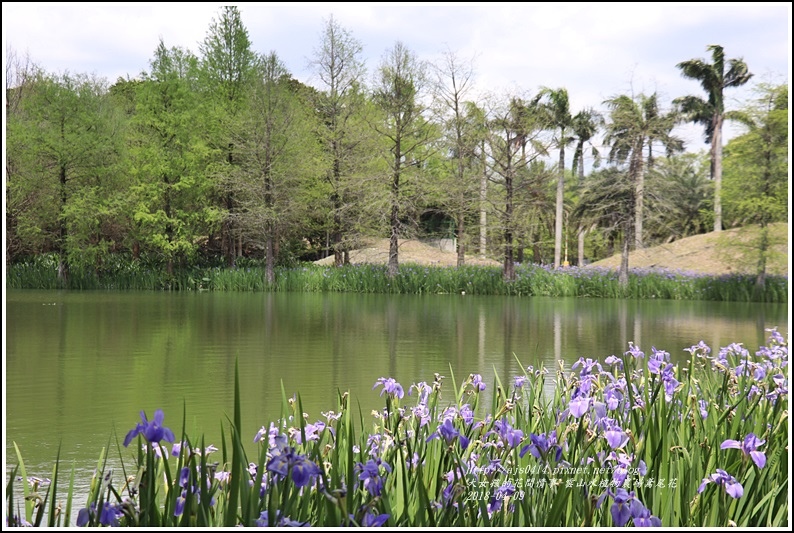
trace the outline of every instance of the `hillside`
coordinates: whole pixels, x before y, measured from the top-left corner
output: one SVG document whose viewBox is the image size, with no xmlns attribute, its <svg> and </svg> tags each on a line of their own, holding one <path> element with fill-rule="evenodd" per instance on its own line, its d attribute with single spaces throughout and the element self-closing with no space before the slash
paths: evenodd
<svg viewBox="0 0 794 533">
<path fill-rule="evenodd" d="M 733 273 L 754 273 L 757 257 L 748 244 L 757 238 L 759 230 L 755 228 L 749 229 L 737 228 L 716 233 L 709 233 L 685 238 L 671 243 L 631 252 L 629 258 L 629 266 L 633 268 L 659 268 L 673 270 L 690 271 L 718 275 Z M 787 223 L 779 223 L 771 226 L 771 241 L 775 244 L 766 269 L 769 274 L 788 275 L 788 238 L 789 232 Z M 620 255 L 616 255 L 593 263 L 588 267 L 597 267 L 618 268 L 620 263 Z"/>
<path fill-rule="evenodd" d="M 671 243 L 636 251 L 630 253 L 630 268 L 659 268 L 674 270 L 699 272 L 717 275 L 740 272 L 753 273 L 756 265 L 753 256 L 742 258 L 743 253 L 749 254 L 747 243 L 757 235 L 757 230 L 730 229 L 717 234 L 711 233 L 686 238 Z M 399 262 L 441 266 L 455 266 L 457 259 L 456 254 L 416 240 L 400 240 Z M 777 243 L 768 265 L 768 273 L 788 275 L 788 223 L 772 225 L 772 240 Z M 373 239 L 360 249 L 350 252 L 350 263 L 367 263 L 384 264 L 388 262 L 389 239 Z M 500 266 L 502 262 L 492 259 L 482 259 L 476 255 L 466 255 L 466 264 L 477 265 Z M 618 268 L 621 256 L 617 255 L 594 263 L 588 267 Z M 333 256 L 315 262 L 319 264 L 333 265 Z"/>
<path fill-rule="evenodd" d="M 412 263 L 430 266 L 455 266 L 457 262 L 457 253 L 450 251 L 446 251 L 426 243 L 416 240 L 399 239 L 398 263 Z M 350 251 L 350 263 L 363 263 L 384 264 L 388 263 L 389 249 L 389 239 L 373 239 L 360 249 Z M 490 259 L 483 259 L 476 255 L 467 254 L 465 258 L 466 264 L 473 265 L 500 266 L 501 262 Z M 330 256 L 315 262 L 319 264 L 332 265 L 335 257 Z"/>
</svg>

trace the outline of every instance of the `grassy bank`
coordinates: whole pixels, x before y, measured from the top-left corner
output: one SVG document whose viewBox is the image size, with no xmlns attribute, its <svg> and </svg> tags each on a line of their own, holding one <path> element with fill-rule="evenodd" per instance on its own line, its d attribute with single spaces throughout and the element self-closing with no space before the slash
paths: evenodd
<svg viewBox="0 0 794 533">
<path fill-rule="evenodd" d="M 385 401 L 384 408 L 365 417 L 346 394 L 340 394 L 338 404 L 312 424 L 304 418 L 300 398 L 283 394 L 281 419 L 264 423 L 258 432 L 241 427 L 239 377 L 236 381 L 233 417 L 221 423 L 226 432 L 219 447 L 165 425 L 179 421 L 176 414 L 144 413 L 127 434 L 112 437 L 110 449 L 102 449 L 85 508 L 71 509 L 73 476 L 56 463 L 49 479 L 29 477 L 18 450 L 18 467 L 7 484 L 8 525 L 155 526 L 186 527 L 268 525 L 450 527 L 510 526 L 563 527 L 664 525 L 669 527 L 786 526 L 788 518 L 788 343 L 773 329 L 767 343 L 753 355 L 736 343 L 712 352 L 702 341 L 687 350 L 692 357 L 683 366 L 669 363 L 669 353 L 655 349 L 646 354 L 633 344 L 621 357 L 610 356 L 602 361 L 581 358 L 568 369 L 525 369 L 524 374 L 486 385 L 477 374 L 458 382 L 452 374 L 404 387 L 389 377 L 375 383 Z M 104 461 L 109 452 L 121 456 L 122 472 L 108 470 Z M 490 406 L 479 406 L 480 394 L 487 387 L 497 388 Z M 253 438 L 260 448 L 255 457 L 247 456 L 242 441 Z"/>
<path fill-rule="evenodd" d="M 536 265 L 521 265 L 516 269 L 517 279 L 508 283 L 503 280 L 500 268 L 487 266 L 439 267 L 402 264 L 397 277 L 389 278 L 385 266 L 370 264 L 349 265 L 340 268 L 307 264 L 292 268 L 276 268 L 276 281 L 271 286 L 265 282 L 265 270 L 258 261 L 243 260 L 237 268 L 199 268 L 179 269 L 170 275 L 161 267 L 140 262 L 119 260 L 113 265 L 106 265 L 104 271 L 72 269 L 67 288 L 57 277 L 57 260 L 52 256 L 41 256 L 29 261 L 12 265 L 8 269 L 6 287 L 12 289 L 152 290 L 270 291 L 383 293 L 390 294 L 444 294 L 513 295 L 530 296 L 699 300 L 782 303 L 787 301 L 788 276 L 767 276 L 764 291 L 756 291 L 754 275 L 738 274 L 714 276 L 690 272 L 674 272 L 649 269 L 631 269 L 628 287 L 620 287 L 615 270 L 608 269 L 568 267 L 556 270 Z"/>
</svg>

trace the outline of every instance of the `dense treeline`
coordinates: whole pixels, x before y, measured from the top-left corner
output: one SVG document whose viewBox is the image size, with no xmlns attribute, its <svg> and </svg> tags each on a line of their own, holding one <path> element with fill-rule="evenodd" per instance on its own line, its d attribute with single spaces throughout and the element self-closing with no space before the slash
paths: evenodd
<svg viewBox="0 0 794 533">
<path fill-rule="evenodd" d="M 35 256 L 54 253 L 61 285 L 69 287 L 71 270 L 107 275 L 120 260 L 145 262 L 169 274 L 187 267 L 235 266 L 240 258 L 262 259 L 264 283 L 274 284 L 277 268 L 332 255 L 339 267 L 347 262 L 348 252 L 368 236 L 391 237 L 388 277 L 399 274 L 398 239 L 413 236 L 456 238 L 459 267 L 468 253 L 503 258 L 503 280 L 516 280 L 515 263 L 565 264 L 596 260 L 622 250 L 621 283 L 628 283 L 628 251 L 724 227 L 755 225 L 763 229 L 756 247 L 757 283 L 763 287 L 771 241 L 765 227 L 787 219 L 788 86 L 758 84 L 758 97 L 739 111 L 725 111 L 722 90 L 747 83 L 752 77 L 742 59 L 725 60 L 721 46 L 711 46 L 712 63 L 694 59 L 677 65 L 684 76 L 701 81 L 707 97 L 682 96 L 665 109 L 656 95 L 617 95 L 604 102 L 604 110 L 570 110 L 567 89 L 542 87 L 535 93 L 516 93 L 477 98 L 472 94 L 474 65 L 449 50 L 435 66 L 421 61 L 404 43 L 396 42 L 369 76 L 361 58 L 362 44 L 332 17 L 325 23 L 312 64 L 319 84 L 311 88 L 293 78 L 275 52 L 256 53 L 237 7 L 225 7 L 211 23 L 198 54 L 158 42 L 147 72 L 108 85 L 104 79 L 73 73 L 51 74 L 11 51 L 7 57 L 6 246 L 8 264 L 29 261 Z M 710 156 L 687 154 L 672 130 L 686 120 L 704 124 Z M 723 163 L 721 127 L 727 119 L 741 120 L 748 132 L 726 144 Z M 593 141 L 601 135 L 608 153 L 598 153 Z M 566 148 L 573 150 L 573 168 L 566 168 Z M 586 154 L 592 154 L 592 171 L 586 176 Z"/>
</svg>

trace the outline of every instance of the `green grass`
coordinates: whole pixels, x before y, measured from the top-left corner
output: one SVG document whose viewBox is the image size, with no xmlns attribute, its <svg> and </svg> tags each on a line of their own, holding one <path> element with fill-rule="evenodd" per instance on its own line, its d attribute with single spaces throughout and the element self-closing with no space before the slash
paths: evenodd
<svg viewBox="0 0 794 533">
<path fill-rule="evenodd" d="M 277 267 L 273 285 L 266 282 L 265 271 L 259 262 L 248 260 L 243 263 L 248 266 L 235 268 L 191 268 L 177 269 L 170 275 L 159 265 L 144 262 L 118 260 L 114 265 L 105 265 L 103 271 L 72 269 L 67 288 L 57 277 L 57 262 L 54 256 L 39 256 L 30 261 L 9 265 L 6 286 L 10 289 L 141 290 L 325 292 L 373 293 L 386 294 L 454 294 L 608 298 L 695 300 L 783 303 L 788 300 L 788 276 L 767 276 L 764 291 L 756 291 L 754 276 L 735 274 L 716 277 L 694 273 L 636 269 L 631 270 L 627 287 L 620 286 L 615 271 L 592 268 L 567 268 L 555 270 L 537 265 L 521 265 L 516 268 L 516 281 L 504 282 L 500 267 L 467 266 L 461 267 L 433 267 L 402 263 L 397 276 L 390 278 L 384 265 L 365 264 L 340 267 L 320 266 L 311 263 L 296 267 Z"/>
</svg>

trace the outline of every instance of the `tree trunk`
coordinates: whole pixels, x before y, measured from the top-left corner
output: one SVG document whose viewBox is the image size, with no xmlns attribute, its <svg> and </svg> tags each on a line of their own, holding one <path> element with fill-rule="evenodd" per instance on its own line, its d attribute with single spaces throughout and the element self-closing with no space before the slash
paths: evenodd
<svg viewBox="0 0 794 533">
<path fill-rule="evenodd" d="M 635 183 L 635 249 L 643 249 L 643 222 L 644 200 L 644 161 L 640 143 L 639 150 L 635 150 L 633 155 L 634 161 L 633 168 Z"/>
<path fill-rule="evenodd" d="M 505 252 L 503 270 L 503 279 L 508 282 L 515 281 L 515 268 L 512 227 L 513 201 L 512 178 L 510 175 L 513 169 L 508 169 L 508 175 L 505 179 L 506 198 L 506 202 L 504 222 L 504 238 Z"/>
<path fill-rule="evenodd" d="M 759 248 L 759 255 L 757 267 L 757 274 L 755 288 L 757 294 L 762 295 L 765 289 L 766 268 L 767 260 L 767 252 L 769 248 L 769 232 L 768 227 L 765 221 L 761 221 L 761 226 Z"/>
<path fill-rule="evenodd" d="M 334 213 L 333 217 L 332 244 L 334 252 L 334 262 L 335 266 L 340 267 L 345 264 L 344 253 L 342 249 L 342 220 L 341 216 L 342 200 L 339 194 L 339 190 L 341 178 L 341 168 L 338 145 L 336 141 L 332 141 L 332 151 L 334 155 L 334 159 L 332 167 L 333 176 L 332 178 L 334 190 L 331 197 Z"/>
<path fill-rule="evenodd" d="M 554 268 L 559 268 L 561 256 L 563 225 L 563 208 L 564 186 L 564 158 L 565 154 L 564 145 L 560 145 L 559 169 L 560 173 L 558 179 L 556 197 L 555 233 Z M 561 143 L 564 132 L 561 130 Z"/>
<path fill-rule="evenodd" d="M 390 219 L 390 225 L 391 231 L 387 275 L 391 278 L 395 277 L 398 273 L 399 268 L 398 263 L 399 216 L 399 191 L 400 169 L 400 156 L 399 141 L 395 151 L 395 167 L 392 184 L 392 201 Z"/>
<path fill-rule="evenodd" d="M 715 188 L 714 195 L 714 212 L 715 216 L 714 223 L 714 231 L 719 233 L 722 229 L 722 216 L 721 193 L 722 171 L 722 116 L 716 114 L 714 131 L 712 141 L 712 169 Z"/>
<path fill-rule="evenodd" d="M 487 251 L 487 213 L 486 209 L 487 193 L 487 174 L 485 162 L 485 156 L 484 141 L 483 144 L 483 170 L 480 179 L 480 219 L 479 252 L 481 258 L 485 259 Z"/>
<path fill-rule="evenodd" d="M 585 232 L 584 228 L 580 228 L 577 233 L 577 252 L 578 266 L 584 266 L 584 256 Z M 579 186 L 582 186 L 584 179 L 584 169 L 583 150 L 580 150 L 580 156 L 578 172 L 579 176 Z"/>
<path fill-rule="evenodd" d="M 273 245 L 274 238 L 273 233 L 274 233 L 272 224 L 268 224 L 267 233 L 265 242 L 266 276 L 265 280 L 268 285 L 272 285 L 275 280 L 274 267 L 275 263 L 274 244 Z"/>
<path fill-rule="evenodd" d="M 57 268 L 58 278 L 62 283 L 64 287 L 68 287 L 69 277 L 69 267 L 68 260 L 66 256 L 66 243 L 68 231 L 66 221 L 64 215 L 67 203 L 67 192 L 66 188 L 67 180 L 65 167 L 61 166 L 59 171 L 60 201 L 61 199 L 59 222 L 59 236 L 58 240 L 59 258 L 59 263 Z"/>
<path fill-rule="evenodd" d="M 465 265 L 465 222 L 463 214 L 459 214 L 458 216 L 456 236 L 457 260 L 457 267 L 459 268 Z"/>
<path fill-rule="evenodd" d="M 630 220 L 624 225 L 626 226 L 622 245 L 621 261 L 618 278 L 620 286 L 624 289 L 628 287 L 629 254 L 630 250 L 631 232 L 631 222 Z"/>
</svg>

